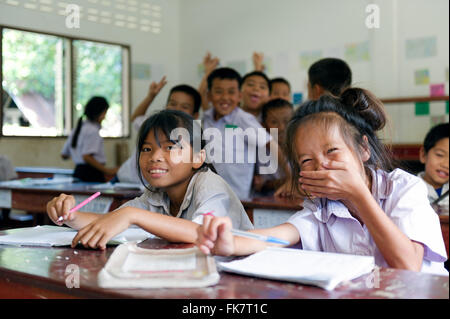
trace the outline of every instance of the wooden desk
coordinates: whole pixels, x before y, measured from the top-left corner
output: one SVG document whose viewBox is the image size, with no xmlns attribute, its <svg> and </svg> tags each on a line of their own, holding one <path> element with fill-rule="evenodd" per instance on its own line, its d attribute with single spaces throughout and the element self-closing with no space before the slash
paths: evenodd
<svg viewBox="0 0 450 319">
<path fill-rule="evenodd" d="M 37 214 L 46 214 L 46 204 L 54 197 L 63 193 L 67 194 L 89 196 L 98 190 L 92 188 L 93 184 L 87 183 L 61 183 L 63 184 L 58 184 L 43 186 L 38 186 L 10 187 L 0 186 L 0 191 L 11 191 L 11 203 L 10 207 L 5 207 L 5 205 L 0 205 L 1 208 L 9 208 L 27 211 L 27 212 Z M 106 190 L 101 190 L 103 199 L 112 199 L 112 202 L 109 208 L 109 211 L 114 210 L 127 201 L 141 195 L 143 193 L 138 190 L 114 189 L 108 189 Z"/>
<path fill-rule="evenodd" d="M 251 299 L 335 298 L 432 298 L 449 299 L 449 284 L 448 277 L 384 268 L 379 269 L 379 287 L 370 288 L 369 282 L 373 275 L 364 275 L 350 282 L 343 283 L 331 292 L 312 286 L 274 281 L 242 276 L 221 272 L 221 278 L 217 285 L 205 288 L 161 289 L 104 289 L 99 287 L 97 283 L 97 276 L 115 248 L 110 246 L 106 251 L 89 250 L 82 248 L 72 249 L 68 248 L 14 247 L 0 245 L 0 298 L 134 298 L 185 299 L 187 304 L 190 299 L 228 299 L 232 298 Z M 80 288 L 66 288 L 66 267 L 71 264 L 79 266 Z M 166 241 L 159 239 L 149 239 L 139 245 L 145 248 L 183 248 L 193 246 L 189 244 L 170 244 Z"/>
</svg>

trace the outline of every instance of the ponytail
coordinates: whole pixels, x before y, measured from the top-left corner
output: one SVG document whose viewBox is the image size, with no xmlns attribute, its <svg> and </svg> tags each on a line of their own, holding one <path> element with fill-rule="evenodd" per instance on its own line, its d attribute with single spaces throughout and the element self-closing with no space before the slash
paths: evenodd
<svg viewBox="0 0 450 319">
<path fill-rule="evenodd" d="M 77 143 L 79 134 L 81 129 L 82 124 L 82 120 L 83 116 L 81 116 L 78 121 L 77 124 L 76 128 L 73 135 L 72 140 L 71 146 L 72 148 L 76 148 Z"/>
</svg>

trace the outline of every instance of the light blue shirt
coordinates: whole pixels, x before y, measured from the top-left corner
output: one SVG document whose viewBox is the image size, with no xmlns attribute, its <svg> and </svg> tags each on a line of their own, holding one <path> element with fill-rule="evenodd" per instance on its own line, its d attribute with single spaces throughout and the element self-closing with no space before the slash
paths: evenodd
<svg viewBox="0 0 450 319">
<path fill-rule="evenodd" d="M 272 138 L 261 125 L 253 115 L 244 111 L 237 106 L 231 113 L 221 118 L 217 122 L 214 118 L 214 108 L 207 109 L 203 116 L 203 134 L 207 145 L 206 149 L 207 153 L 214 153 L 214 156 L 208 156 L 216 170 L 231 187 L 240 199 L 249 199 L 255 169 L 256 157 L 259 148 L 265 148 L 267 144 Z M 217 129 L 221 136 L 209 136 L 208 128 Z M 226 143 L 226 134 L 230 135 L 235 134 L 234 143 Z"/>
<path fill-rule="evenodd" d="M 447 257 L 446 251 L 442 235 L 439 218 L 430 205 L 427 196 L 426 186 L 419 178 L 400 169 L 396 169 L 389 173 L 382 170 L 372 171 L 372 194 L 385 213 L 392 221 L 409 239 L 424 244 L 424 253 L 421 271 L 448 276 L 443 264 Z M 323 199 L 316 199 L 313 204 L 310 200 L 305 200 L 303 209 L 291 217 L 288 222 L 298 229 L 301 239 L 302 248 L 308 250 L 374 256 L 376 264 L 381 267 L 389 267 L 375 242 L 366 225 L 362 225 L 358 220 L 351 215 L 346 206 L 342 202 Z"/>
</svg>

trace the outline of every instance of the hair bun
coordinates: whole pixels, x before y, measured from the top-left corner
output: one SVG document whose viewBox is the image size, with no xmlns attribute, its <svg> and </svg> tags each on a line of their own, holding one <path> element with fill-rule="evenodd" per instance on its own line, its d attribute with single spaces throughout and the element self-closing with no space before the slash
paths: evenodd
<svg viewBox="0 0 450 319">
<path fill-rule="evenodd" d="M 351 108 L 361 116 L 372 129 L 374 131 L 378 131 L 384 128 L 387 119 L 384 107 L 381 101 L 370 92 L 364 89 L 360 88 L 348 88 L 343 91 L 340 97 L 341 102 L 345 105 Z"/>
</svg>

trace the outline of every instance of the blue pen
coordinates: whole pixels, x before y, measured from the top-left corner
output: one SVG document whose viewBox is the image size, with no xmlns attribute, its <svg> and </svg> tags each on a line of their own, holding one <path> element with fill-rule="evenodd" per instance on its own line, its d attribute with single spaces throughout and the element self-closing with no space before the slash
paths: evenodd
<svg viewBox="0 0 450 319">
<path fill-rule="evenodd" d="M 284 245 L 289 245 L 291 244 L 287 241 L 277 238 L 270 236 L 266 236 L 254 233 L 247 232 L 233 229 L 231 231 L 233 235 L 245 237 L 259 240 L 264 241 L 270 243 L 272 243 Z"/>
</svg>

